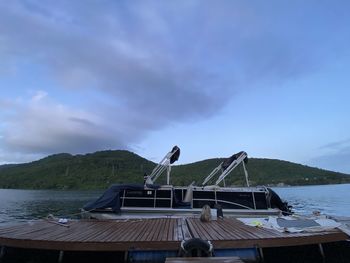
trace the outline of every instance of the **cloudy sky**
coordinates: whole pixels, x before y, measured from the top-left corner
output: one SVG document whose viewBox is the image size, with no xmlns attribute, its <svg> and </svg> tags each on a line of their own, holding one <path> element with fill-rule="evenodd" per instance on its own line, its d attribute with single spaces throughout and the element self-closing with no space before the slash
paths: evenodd
<svg viewBox="0 0 350 263">
<path fill-rule="evenodd" d="M 110 149 L 128 149 L 157 163 L 176 144 L 183 150 L 179 163 L 189 163 L 207 158 L 222 157 L 244 150 L 252 157 L 281 159 L 326 169 L 350 173 L 350 29 L 350 1 L 279 1 L 212 0 L 136 1 L 93 0 L 71 1 L 12 0 L 0 2 L 0 164 L 32 161 L 50 154 L 65 152 L 75 154 Z"/>
</svg>

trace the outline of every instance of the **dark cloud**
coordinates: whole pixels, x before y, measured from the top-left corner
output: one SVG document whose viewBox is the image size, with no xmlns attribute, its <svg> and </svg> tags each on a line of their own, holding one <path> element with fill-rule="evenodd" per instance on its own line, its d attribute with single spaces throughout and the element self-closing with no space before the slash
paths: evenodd
<svg viewBox="0 0 350 263">
<path fill-rule="evenodd" d="M 191 122 L 212 117 L 219 112 L 236 93 L 262 81 L 284 81 L 313 71 L 320 63 L 319 53 L 323 51 L 325 35 L 319 32 L 319 27 L 327 25 L 326 32 L 331 35 L 333 29 L 322 16 L 330 18 L 339 17 L 328 13 L 326 8 L 315 9 L 311 4 L 290 4 L 286 6 L 275 1 L 273 13 L 265 3 L 241 1 L 182 1 L 170 2 L 148 1 L 51 1 L 14 1 L 0 3 L 0 54 L 3 59 L 2 63 L 10 63 L 19 67 L 24 62 L 45 68 L 49 78 L 53 78 L 64 94 L 74 93 L 80 90 L 92 90 L 103 95 L 88 98 L 90 108 L 79 111 L 77 106 L 63 112 L 47 104 L 42 105 L 41 111 L 35 110 L 24 104 L 25 109 L 12 108 L 17 118 L 11 121 L 7 119 L 8 124 L 4 129 L 2 141 L 9 149 L 28 152 L 87 151 L 104 148 L 126 147 L 130 143 L 140 140 L 147 132 L 164 127 L 173 122 Z M 308 18 L 311 14 L 322 22 L 315 24 Z M 343 25 L 337 19 L 334 26 Z M 66 101 L 54 101 L 55 106 Z M 10 129 L 16 129 L 15 135 L 11 134 Z M 294 17 L 294 23 L 289 21 Z"/>
<path fill-rule="evenodd" d="M 331 142 L 320 147 L 321 150 L 341 151 L 345 151 L 349 150 L 350 144 L 350 138 L 348 139 L 337 141 Z"/>
</svg>

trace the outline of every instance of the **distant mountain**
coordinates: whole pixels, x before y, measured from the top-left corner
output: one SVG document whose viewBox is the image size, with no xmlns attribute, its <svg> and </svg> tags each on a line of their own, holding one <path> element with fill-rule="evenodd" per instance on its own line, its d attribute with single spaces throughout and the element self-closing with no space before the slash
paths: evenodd
<svg viewBox="0 0 350 263">
<path fill-rule="evenodd" d="M 142 183 L 144 173 L 150 173 L 156 164 L 129 151 L 116 150 L 114 151 L 101 151 L 90 154 L 80 155 L 73 155 L 65 153 L 53 155 L 47 157 L 40 160 L 29 163 L 5 165 L 0 165 L 0 188 L 39 189 L 103 189 L 114 183 Z M 350 183 L 350 175 L 339 173 L 310 167 L 285 161 L 269 159 L 251 158 L 246 166 L 248 171 L 251 185 L 275 185 L 279 184 L 294 185 L 344 183 Z M 171 183 L 175 185 L 187 185 L 193 181 L 200 185 L 204 179 L 223 159 L 215 158 L 184 165 L 176 165 L 172 167 L 171 178 Z M 228 177 L 226 181 L 226 185 L 244 185 L 245 179 L 242 166 L 240 165 Z M 158 179 L 156 183 L 165 183 L 165 175 Z"/>
<path fill-rule="evenodd" d="M 350 183 L 350 175 L 311 167 L 286 161 L 272 159 L 250 158 L 246 166 L 249 176 L 250 185 L 304 185 L 327 184 Z M 194 180 L 198 184 L 200 184 L 213 168 L 220 164 L 223 159 L 210 159 L 190 164 L 175 166 L 172 170 L 172 177 L 176 184 L 187 184 L 190 180 Z M 242 165 L 239 165 L 228 177 L 226 180 L 226 185 L 245 185 L 245 180 L 244 171 Z M 192 176 L 189 178 L 188 173 Z"/>
</svg>

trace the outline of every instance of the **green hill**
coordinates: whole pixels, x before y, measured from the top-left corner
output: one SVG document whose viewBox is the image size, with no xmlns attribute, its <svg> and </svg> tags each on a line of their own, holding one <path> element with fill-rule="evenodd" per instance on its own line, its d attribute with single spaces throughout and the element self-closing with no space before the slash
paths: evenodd
<svg viewBox="0 0 350 263">
<path fill-rule="evenodd" d="M 0 188 L 43 189 L 103 189 L 114 183 L 142 183 L 144 173 L 150 173 L 156 164 L 129 151 L 115 150 L 117 151 L 103 151 L 82 155 L 73 155 L 64 153 L 49 156 L 40 160 L 29 163 L 5 165 L 0 165 Z M 281 183 L 289 185 L 321 184 L 340 183 L 350 183 L 350 176 L 345 174 L 338 173 L 315 168 L 280 160 L 251 158 L 246 166 L 249 174 L 251 185 L 275 185 Z M 187 185 L 193 181 L 200 184 L 204 179 L 223 159 L 215 158 L 184 165 L 176 165 L 172 167 L 171 179 L 171 183 L 175 185 Z M 226 184 L 235 185 L 244 185 L 244 175 L 242 166 L 240 164 L 233 172 L 226 181 Z M 156 183 L 165 183 L 165 174 Z"/>
<path fill-rule="evenodd" d="M 341 183 L 350 183 L 350 175 L 319 169 L 285 161 L 272 159 L 250 158 L 246 166 L 249 176 L 250 185 L 277 185 L 279 184 L 292 185 L 332 184 Z M 224 159 L 210 159 L 191 164 L 175 166 L 172 170 L 172 177 L 174 184 L 188 184 L 191 180 L 196 181 L 198 185 L 203 182 L 204 178 Z M 240 165 L 226 178 L 226 185 L 245 185 L 245 180 L 244 171 L 242 165 Z M 190 173 L 191 177 L 186 176 Z"/>
</svg>

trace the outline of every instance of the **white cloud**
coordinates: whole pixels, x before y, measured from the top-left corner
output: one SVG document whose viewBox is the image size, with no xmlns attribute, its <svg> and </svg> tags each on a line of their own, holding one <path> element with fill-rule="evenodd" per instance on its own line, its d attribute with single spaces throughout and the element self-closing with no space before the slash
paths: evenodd
<svg viewBox="0 0 350 263">
<path fill-rule="evenodd" d="M 48 94 L 47 92 L 40 90 L 38 92 L 37 90 L 31 99 L 33 102 L 38 102 L 46 97 Z"/>
<path fill-rule="evenodd" d="M 15 106 L 11 108 L 11 114 L 6 115 L 2 130 L 2 138 L 0 142 L 3 149 L 9 152 L 30 154 L 37 153 L 49 154 L 59 152 L 65 152 L 76 153 L 108 148 L 112 145 L 116 147 L 124 147 L 123 143 L 111 133 L 112 129 L 108 126 L 109 120 L 100 117 L 91 112 L 75 109 L 55 102 L 49 98 L 47 92 L 39 91 L 34 97 L 29 100 L 14 104 Z"/>
</svg>

